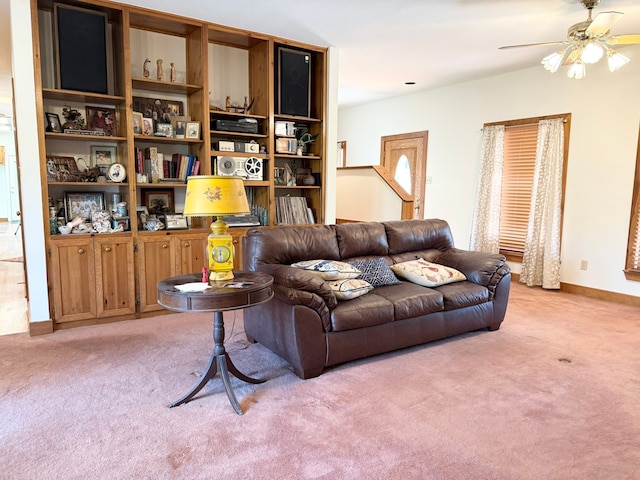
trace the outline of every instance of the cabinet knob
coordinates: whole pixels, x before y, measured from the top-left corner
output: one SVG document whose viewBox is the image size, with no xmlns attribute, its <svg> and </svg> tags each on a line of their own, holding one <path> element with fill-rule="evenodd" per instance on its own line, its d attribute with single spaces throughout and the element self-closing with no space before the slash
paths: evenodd
<svg viewBox="0 0 640 480">
<path fill-rule="evenodd" d="M 85 251 L 84 249 L 80 248 L 78 251 L 79 254 L 83 254 Z"/>
<path fill-rule="evenodd" d="M 110 252 L 111 250 L 111 248 L 109 247 L 105 247 L 104 250 L 106 252 Z"/>
<path fill-rule="evenodd" d="M 184 247 L 190 247 L 190 243 L 189 242 L 185 242 L 184 245 Z"/>
<path fill-rule="evenodd" d="M 167 244 L 163 244 L 162 247 L 164 249 L 168 248 L 168 245 Z"/>
</svg>

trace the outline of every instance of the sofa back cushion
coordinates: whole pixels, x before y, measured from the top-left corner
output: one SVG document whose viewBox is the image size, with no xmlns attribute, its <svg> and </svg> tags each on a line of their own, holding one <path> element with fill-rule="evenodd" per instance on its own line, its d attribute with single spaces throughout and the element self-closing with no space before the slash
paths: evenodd
<svg viewBox="0 0 640 480">
<path fill-rule="evenodd" d="M 358 222 L 356 223 L 347 223 L 339 224 L 335 226 L 339 251 L 341 259 L 346 259 L 363 256 L 377 256 L 379 257 L 388 255 L 388 246 L 384 224 L 377 222 Z"/>
<path fill-rule="evenodd" d="M 257 270 L 260 264 L 281 264 L 288 265 L 305 260 L 321 259 L 328 260 L 339 260 L 339 251 L 335 233 L 335 225 L 316 225 L 307 227 L 299 226 L 285 226 L 263 229 L 250 229 L 243 245 L 243 269 L 248 270 Z"/>
<path fill-rule="evenodd" d="M 427 220 L 403 220 L 383 222 L 386 233 L 389 251 L 388 255 L 394 255 L 407 252 L 430 250 L 436 250 L 443 251 L 453 248 L 454 244 L 451 232 L 447 222 L 439 219 L 431 219 Z"/>
</svg>

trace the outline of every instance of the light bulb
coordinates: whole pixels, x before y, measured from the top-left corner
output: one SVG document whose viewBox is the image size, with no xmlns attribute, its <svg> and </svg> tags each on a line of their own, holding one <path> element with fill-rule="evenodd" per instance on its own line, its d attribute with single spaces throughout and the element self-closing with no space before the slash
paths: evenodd
<svg viewBox="0 0 640 480">
<path fill-rule="evenodd" d="M 593 42 L 589 42 L 583 49 L 581 55 L 581 62 L 587 64 L 592 64 L 598 62 L 602 57 L 604 52 L 603 48 L 600 44 Z"/>
<path fill-rule="evenodd" d="M 612 50 L 609 50 L 608 55 L 608 65 L 610 72 L 613 72 L 625 65 L 630 61 L 627 57 L 623 55 Z"/>
<path fill-rule="evenodd" d="M 586 76 L 586 68 L 584 64 L 580 62 L 576 62 L 571 65 L 568 70 L 567 74 L 569 78 L 581 79 Z"/>
</svg>

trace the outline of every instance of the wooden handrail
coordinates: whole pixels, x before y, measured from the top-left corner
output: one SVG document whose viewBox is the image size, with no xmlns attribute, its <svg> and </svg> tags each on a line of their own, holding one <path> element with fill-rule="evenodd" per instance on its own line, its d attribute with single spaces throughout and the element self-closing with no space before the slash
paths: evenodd
<svg viewBox="0 0 640 480">
<path fill-rule="evenodd" d="M 371 168 L 380 176 L 402 201 L 401 210 L 401 219 L 412 219 L 413 217 L 414 196 L 406 192 L 404 188 L 396 181 L 391 173 L 387 169 L 380 165 L 370 165 L 368 166 L 363 166 L 343 167 L 339 169 L 369 169 Z"/>
</svg>

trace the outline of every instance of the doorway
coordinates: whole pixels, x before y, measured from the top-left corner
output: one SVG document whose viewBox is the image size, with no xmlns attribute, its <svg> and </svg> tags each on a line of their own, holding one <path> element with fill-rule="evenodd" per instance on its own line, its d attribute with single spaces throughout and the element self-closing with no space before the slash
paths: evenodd
<svg viewBox="0 0 640 480">
<path fill-rule="evenodd" d="M 423 218 L 424 212 L 424 202 L 426 178 L 428 131 L 417 132 L 381 137 L 381 159 L 380 164 L 386 169 L 408 194 L 413 196 L 413 218 Z"/>
</svg>

